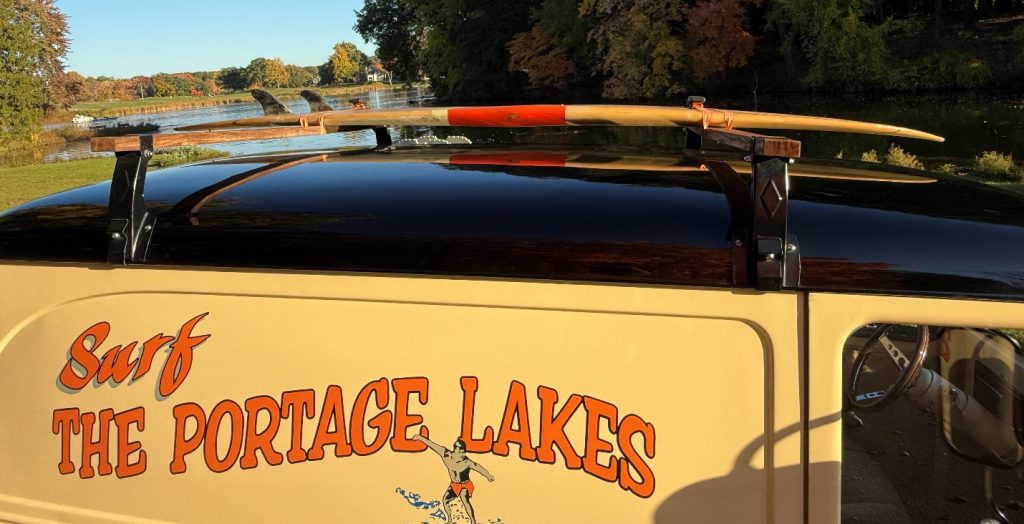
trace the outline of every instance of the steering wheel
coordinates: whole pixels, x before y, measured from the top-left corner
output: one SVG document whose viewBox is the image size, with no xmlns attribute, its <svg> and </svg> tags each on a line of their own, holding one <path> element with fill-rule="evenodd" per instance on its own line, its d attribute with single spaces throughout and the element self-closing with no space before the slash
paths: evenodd
<svg viewBox="0 0 1024 524">
<path fill-rule="evenodd" d="M 893 401 L 909 388 L 918 374 L 925 360 L 930 337 L 928 326 L 923 325 L 917 326 L 918 333 L 913 354 L 908 358 L 888 336 L 897 324 L 882 324 L 875 330 L 862 347 L 853 365 L 848 378 L 845 391 L 848 401 L 853 407 L 865 410 L 878 409 Z M 896 378 L 890 381 L 888 387 L 871 391 L 861 392 L 859 387 L 865 375 L 866 365 L 873 355 L 872 365 L 895 366 Z M 889 358 L 877 358 L 879 352 L 884 352 Z"/>
</svg>

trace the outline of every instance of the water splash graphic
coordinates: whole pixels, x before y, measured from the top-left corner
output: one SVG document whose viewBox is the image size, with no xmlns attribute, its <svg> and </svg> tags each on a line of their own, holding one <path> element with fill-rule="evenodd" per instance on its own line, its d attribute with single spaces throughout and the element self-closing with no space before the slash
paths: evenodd
<svg viewBox="0 0 1024 524">
<path fill-rule="evenodd" d="M 400 487 L 396 487 L 395 492 L 404 498 L 409 504 L 418 509 L 429 510 L 437 508 L 441 505 L 439 500 L 428 501 L 423 501 L 420 494 L 413 492 L 409 492 Z M 441 512 L 440 520 L 444 520 L 443 512 Z M 439 508 L 435 513 L 440 512 Z M 431 514 L 432 518 L 435 514 Z"/>
<path fill-rule="evenodd" d="M 441 500 L 425 501 L 419 493 L 408 491 L 400 487 L 396 487 L 395 493 L 399 494 L 405 501 L 415 508 L 427 511 L 434 510 L 427 516 L 434 521 L 446 522 L 447 518 L 441 506 Z M 460 500 L 456 499 L 451 501 L 452 509 L 452 522 L 470 522 Z M 505 524 L 501 518 L 487 520 L 488 524 Z M 432 521 L 425 521 L 421 524 L 433 524 Z"/>
</svg>

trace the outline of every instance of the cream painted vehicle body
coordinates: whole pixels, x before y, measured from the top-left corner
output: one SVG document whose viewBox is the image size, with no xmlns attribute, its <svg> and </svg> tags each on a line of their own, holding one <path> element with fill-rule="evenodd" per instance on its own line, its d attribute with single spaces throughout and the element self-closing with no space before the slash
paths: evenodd
<svg viewBox="0 0 1024 524">
<path fill-rule="evenodd" d="M 907 500 L 925 480 L 885 479 L 903 447 L 863 454 L 880 476 L 866 499 L 845 492 L 844 439 L 852 430 L 844 346 L 865 352 L 851 335 L 867 324 L 1024 328 L 1024 223 L 1019 196 L 923 172 L 867 171 L 866 167 L 695 151 L 687 153 L 445 145 L 423 148 L 245 157 L 162 170 L 145 178 L 144 216 L 128 246 L 117 237 L 122 182 L 100 184 L 55 195 L 0 214 L 0 518 L 13 521 L 326 522 L 715 522 L 835 522 L 855 514 L 867 521 L 932 521 Z M 955 515 L 970 519 L 1023 517 L 1010 503 L 1024 486 L 1007 480 L 1014 491 L 989 497 L 966 491 Z M 452 452 L 461 440 L 470 459 L 494 479 L 471 467 L 460 481 L 417 434 Z M 774 179 L 778 202 L 763 196 Z"/>
</svg>

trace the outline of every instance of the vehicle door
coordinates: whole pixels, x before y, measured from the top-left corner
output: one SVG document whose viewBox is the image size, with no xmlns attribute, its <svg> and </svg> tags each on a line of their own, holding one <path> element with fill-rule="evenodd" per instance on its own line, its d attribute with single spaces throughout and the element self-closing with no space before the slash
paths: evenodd
<svg viewBox="0 0 1024 524">
<path fill-rule="evenodd" d="M 804 519 L 802 462 L 800 297 L 796 294 L 671 287 L 298 272 L 2 265 L 0 275 L 0 385 L 0 516 L 98 522 L 130 518 L 156 521 L 443 522 L 449 513 L 460 521 L 493 522 L 800 522 Z M 835 427 L 816 427 L 815 461 L 838 462 L 837 450 L 827 447 Z M 867 313 L 815 328 L 820 346 Z M 815 417 L 832 416 L 838 406 L 817 398 Z M 833 392 L 839 382 L 818 378 L 814 384 Z"/>
<path fill-rule="evenodd" d="M 1021 476 L 1024 447 L 1024 357 L 1014 331 L 1024 325 L 1024 304 L 993 301 L 811 293 L 809 297 L 809 416 L 808 517 L 810 522 L 937 522 L 1017 522 L 1024 518 Z M 909 379 L 901 392 L 888 389 L 906 375 Z M 893 324 L 880 344 L 877 334 Z M 872 383 L 870 376 L 889 378 Z"/>
</svg>

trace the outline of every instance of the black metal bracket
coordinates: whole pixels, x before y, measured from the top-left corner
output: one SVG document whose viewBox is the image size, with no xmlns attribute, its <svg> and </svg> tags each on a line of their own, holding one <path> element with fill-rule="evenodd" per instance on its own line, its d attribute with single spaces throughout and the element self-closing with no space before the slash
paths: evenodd
<svg viewBox="0 0 1024 524">
<path fill-rule="evenodd" d="M 750 163 L 751 175 L 748 183 L 727 162 L 703 159 L 704 164 L 714 175 L 729 202 L 732 216 L 730 228 L 727 237 L 733 245 L 733 281 L 737 284 L 752 284 L 759 290 L 778 290 L 798 287 L 800 274 L 800 251 L 796 237 L 788 233 L 788 198 L 789 184 L 788 167 L 792 159 L 800 156 L 801 145 L 799 141 L 781 137 L 764 135 L 723 128 L 709 128 L 687 127 L 686 132 L 686 150 L 700 152 L 709 141 L 746 152 L 744 160 Z M 695 108 L 702 108 L 703 99 L 697 99 L 688 104 Z"/>
<path fill-rule="evenodd" d="M 148 162 L 153 154 L 153 135 L 144 135 L 140 137 L 140 148 L 136 151 L 115 152 L 116 160 L 111 184 L 108 211 L 110 221 L 106 231 L 108 240 L 107 259 L 110 264 L 123 265 L 144 261 L 155 220 L 147 211 L 144 198 L 144 187 Z"/>
<path fill-rule="evenodd" d="M 751 240 L 751 230 L 753 222 L 753 209 L 751 205 L 750 190 L 750 183 L 724 161 L 706 160 L 704 164 L 712 174 L 723 190 L 730 208 L 731 218 L 729 230 L 726 238 L 732 246 L 732 281 L 737 284 L 750 284 L 753 271 L 749 248 Z"/>
<path fill-rule="evenodd" d="M 753 156 L 752 161 L 752 191 L 753 209 L 752 246 L 755 259 L 755 287 L 760 290 L 779 290 L 785 287 L 796 287 L 799 282 L 799 247 L 794 236 L 788 234 L 788 172 L 789 158 Z"/>
</svg>

